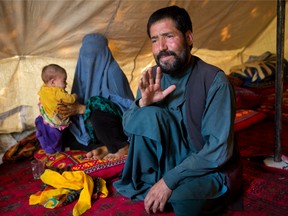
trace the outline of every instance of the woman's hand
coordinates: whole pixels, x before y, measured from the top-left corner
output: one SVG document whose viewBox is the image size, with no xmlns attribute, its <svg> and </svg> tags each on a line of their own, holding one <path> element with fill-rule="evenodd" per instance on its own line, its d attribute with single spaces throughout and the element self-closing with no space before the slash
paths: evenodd
<svg viewBox="0 0 288 216">
<path fill-rule="evenodd" d="M 86 110 L 86 106 L 78 103 L 79 102 L 76 102 L 72 104 L 61 101 L 58 105 L 57 108 L 57 112 L 62 118 L 66 118 L 75 115 L 80 114 L 84 114 Z"/>
<path fill-rule="evenodd" d="M 149 68 L 148 71 L 144 71 L 141 78 L 139 82 L 139 88 L 141 92 L 142 96 L 142 97 L 139 101 L 139 105 L 140 107 L 147 106 L 160 101 L 162 100 L 168 95 L 176 89 L 176 86 L 174 85 L 169 86 L 166 90 L 162 90 L 161 83 L 162 73 L 160 67 L 157 67 L 156 76 L 154 80 L 152 73 L 152 68 Z"/>
</svg>

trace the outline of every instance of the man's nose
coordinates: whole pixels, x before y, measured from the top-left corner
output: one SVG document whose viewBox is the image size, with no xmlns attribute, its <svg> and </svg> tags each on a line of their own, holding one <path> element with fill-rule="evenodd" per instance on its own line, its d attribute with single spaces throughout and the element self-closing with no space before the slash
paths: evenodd
<svg viewBox="0 0 288 216">
<path fill-rule="evenodd" d="M 159 43 L 159 48 L 162 52 L 162 50 L 167 50 L 168 47 L 167 46 L 165 38 L 160 38 Z"/>
</svg>

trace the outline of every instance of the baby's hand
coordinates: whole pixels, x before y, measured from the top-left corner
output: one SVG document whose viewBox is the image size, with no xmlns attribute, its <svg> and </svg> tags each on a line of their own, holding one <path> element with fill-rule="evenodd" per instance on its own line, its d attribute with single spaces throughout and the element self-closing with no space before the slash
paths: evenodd
<svg viewBox="0 0 288 216">
<path fill-rule="evenodd" d="M 77 101 L 77 99 L 78 97 L 76 93 L 71 94 L 74 96 Z"/>
</svg>

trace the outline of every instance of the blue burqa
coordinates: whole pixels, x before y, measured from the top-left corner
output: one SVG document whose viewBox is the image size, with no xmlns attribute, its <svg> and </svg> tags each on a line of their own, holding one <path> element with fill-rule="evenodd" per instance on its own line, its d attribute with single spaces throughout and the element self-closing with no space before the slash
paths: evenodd
<svg viewBox="0 0 288 216">
<path fill-rule="evenodd" d="M 89 98 L 93 96 L 100 96 L 110 100 L 119 106 L 122 111 L 123 112 L 129 108 L 133 101 L 134 97 L 129 85 L 127 78 L 113 57 L 109 48 L 107 38 L 100 34 L 88 34 L 83 38 L 75 73 L 75 75 L 72 87 L 72 93 L 77 93 L 79 103 L 86 104 Z M 89 144 L 90 138 L 86 130 L 84 122 L 83 115 L 78 115 L 71 118 L 72 122 L 71 126 L 69 128 L 79 143 L 87 146 Z"/>
</svg>

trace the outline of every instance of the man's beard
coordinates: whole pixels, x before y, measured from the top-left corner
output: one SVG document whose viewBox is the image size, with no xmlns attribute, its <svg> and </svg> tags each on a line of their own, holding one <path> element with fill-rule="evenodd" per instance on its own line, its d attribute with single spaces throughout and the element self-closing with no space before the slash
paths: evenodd
<svg viewBox="0 0 288 216">
<path fill-rule="evenodd" d="M 188 61 L 188 53 L 187 48 L 181 52 L 179 56 L 174 52 L 172 51 L 160 51 L 156 57 L 155 58 L 157 64 L 160 68 L 163 73 L 172 74 L 170 75 L 175 74 L 186 66 Z M 163 56 L 172 56 L 174 57 L 174 61 L 172 63 L 166 62 L 160 62 L 160 58 Z"/>
</svg>

